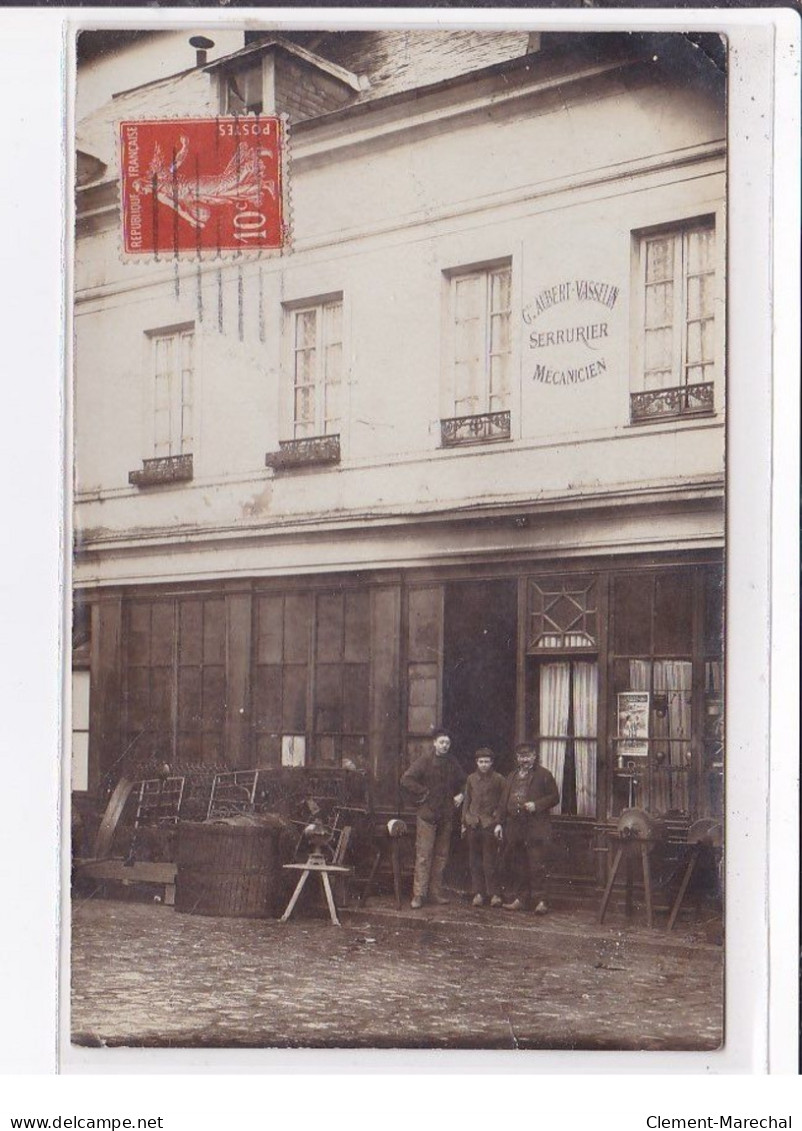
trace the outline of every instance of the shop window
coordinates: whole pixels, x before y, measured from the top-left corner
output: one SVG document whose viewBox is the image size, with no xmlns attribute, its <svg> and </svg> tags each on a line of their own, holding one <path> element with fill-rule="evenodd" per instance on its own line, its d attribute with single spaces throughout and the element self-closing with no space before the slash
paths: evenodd
<svg viewBox="0 0 802 1131">
<path fill-rule="evenodd" d="M 505 264 L 449 275 L 450 336 L 450 374 L 452 415 L 441 422 L 442 446 L 498 439 L 509 439 L 512 356 L 511 323 L 511 265 Z"/>
<path fill-rule="evenodd" d="M 255 660 L 253 710 L 253 725 L 258 765 L 343 765 L 350 762 L 359 769 L 367 765 L 369 722 L 369 592 L 349 590 L 316 594 L 266 595 L 255 598 Z"/>
<path fill-rule="evenodd" d="M 613 578 L 613 616 L 612 713 L 615 754 L 613 773 L 613 816 L 627 806 L 642 806 L 656 813 L 689 813 L 693 807 L 694 759 L 693 723 L 694 653 L 693 609 L 697 580 L 691 572 L 681 570 L 654 574 L 624 574 Z"/>
<path fill-rule="evenodd" d="M 124 633 L 124 686 L 123 703 L 124 745 L 136 762 L 219 764 L 223 759 L 223 736 L 225 709 L 225 610 L 222 598 L 184 598 L 131 602 L 126 609 Z"/>
<path fill-rule="evenodd" d="M 365 591 L 347 591 L 317 595 L 317 619 L 313 743 L 317 764 L 340 765 L 350 763 L 357 768 L 364 768 L 367 763 L 369 720 L 369 594 Z"/>
<path fill-rule="evenodd" d="M 637 369 L 640 386 L 631 396 L 631 415 L 633 424 L 671 418 L 712 414 L 714 409 L 713 382 L 717 365 L 715 312 L 716 268 L 716 238 L 713 220 L 708 218 L 657 232 L 645 233 L 637 237 L 636 246 L 641 316 L 640 357 Z"/>
<path fill-rule="evenodd" d="M 253 703 L 253 725 L 257 765 L 297 765 L 306 763 L 307 695 L 309 676 L 309 657 L 312 611 L 312 600 L 309 594 L 259 596 L 254 601 L 255 619 L 254 630 L 255 652 Z"/>
</svg>

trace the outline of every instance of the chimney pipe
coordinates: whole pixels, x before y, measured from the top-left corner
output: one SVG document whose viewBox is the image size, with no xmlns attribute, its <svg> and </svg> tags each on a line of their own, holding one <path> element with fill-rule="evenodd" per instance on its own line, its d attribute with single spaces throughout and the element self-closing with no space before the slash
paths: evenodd
<svg viewBox="0 0 802 1131">
<path fill-rule="evenodd" d="M 194 36 L 189 39 L 189 44 L 196 49 L 196 67 L 206 66 L 207 61 L 207 51 L 215 46 L 213 41 L 204 36 Z"/>
</svg>

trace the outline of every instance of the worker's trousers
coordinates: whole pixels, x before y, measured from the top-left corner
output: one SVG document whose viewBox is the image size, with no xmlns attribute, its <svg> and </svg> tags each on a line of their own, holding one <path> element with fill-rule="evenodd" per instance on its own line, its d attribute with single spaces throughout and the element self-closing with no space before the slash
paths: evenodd
<svg viewBox="0 0 802 1131">
<path fill-rule="evenodd" d="M 450 814 L 440 818 L 437 823 L 429 822 L 418 815 L 416 829 L 415 864 L 413 886 L 413 896 L 424 900 L 429 895 L 435 897 L 441 895 L 443 876 L 449 853 L 452 828 L 452 818 Z"/>
<path fill-rule="evenodd" d="M 531 819 L 526 816 L 510 817 L 504 826 L 504 858 L 506 877 L 505 888 L 512 896 L 533 907 L 547 896 L 546 845 L 542 832 L 533 828 Z"/>
</svg>

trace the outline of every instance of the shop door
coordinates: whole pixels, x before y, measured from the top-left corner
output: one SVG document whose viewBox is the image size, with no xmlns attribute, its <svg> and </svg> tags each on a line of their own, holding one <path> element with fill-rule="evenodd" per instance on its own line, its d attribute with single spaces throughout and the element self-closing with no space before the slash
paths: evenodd
<svg viewBox="0 0 802 1131">
<path fill-rule="evenodd" d="M 598 664 L 595 659 L 564 659 L 530 661 L 530 732 L 539 745 L 541 763 L 553 774 L 560 790 L 561 802 L 552 812 L 589 817 L 596 817 L 597 795 L 597 768 Z"/>
<path fill-rule="evenodd" d="M 517 586 L 515 580 L 450 582 L 445 588 L 443 691 L 443 724 L 452 730 L 455 753 L 467 770 L 471 768 L 476 750 L 482 746 L 489 746 L 497 755 L 496 768 L 502 773 L 512 768 L 515 718 L 517 614 Z"/>
</svg>

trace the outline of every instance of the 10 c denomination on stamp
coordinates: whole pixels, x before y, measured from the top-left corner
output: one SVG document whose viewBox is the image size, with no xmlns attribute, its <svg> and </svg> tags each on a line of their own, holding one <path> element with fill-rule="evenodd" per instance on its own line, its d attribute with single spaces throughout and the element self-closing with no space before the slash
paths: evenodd
<svg viewBox="0 0 802 1131">
<path fill-rule="evenodd" d="M 169 253 L 212 253 L 277 250 L 285 245 L 286 223 L 283 195 L 284 123 L 279 117 L 252 117 L 127 121 L 120 122 L 121 194 L 123 253 L 129 256 Z"/>
</svg>

